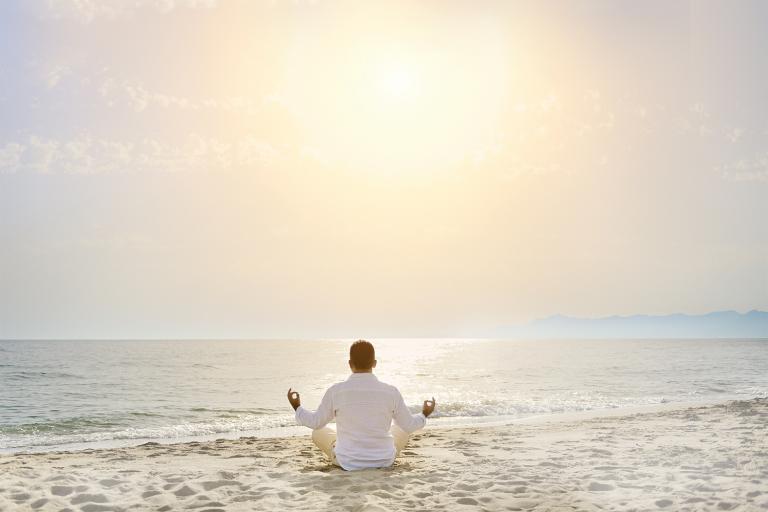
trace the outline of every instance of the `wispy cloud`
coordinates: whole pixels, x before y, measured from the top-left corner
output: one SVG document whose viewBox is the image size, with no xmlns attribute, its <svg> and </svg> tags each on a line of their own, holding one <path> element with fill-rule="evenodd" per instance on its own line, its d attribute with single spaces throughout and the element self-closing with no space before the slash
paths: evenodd
<svg viewBox="0 0 768 512">
<path fill-rule="evenodd" d="M 57 64 L 46 74 L 45 78 L 45 82 L 48 89 L 52 89 L 56 87 L 59 83 L 62 77 L 70 73 L 70 70 L 68 66 L 61 64 Z"/>
<path fill-rule="evenodd" d="M 768 182 L 768 153 L 749 158 L 740 159 L 734 162 L 723 164 L 716 167 L 716 171 L 725 179 L 732 181 L 755 181 Z"/>
<path fill-rule="evenodd" d="M 88 133 L 67 140 L 47 139 L 32 135 L 25 142 L 9 142 L 0 147 L 0 173 L 34 172 L 43 173 L 96 174 L 114 172 L 179 172 L 212 171 L 247 168 L 276 162 L 282 153 L 267 143 L 253 136 L 246 136 L 230 141 L 192 135 L 180 144 L 146 138 L 138 142 L 119 141 L 93 137 Z"/>
<path fill-rule="evenodd" d="M 217 6 L 217 0 L 89 0 L 48 0 L 47 7 L 47 14 L 53 18 L 62 19 L 75 19 L 83 23 L 90 23 L 98 19 L 115 19 L 141 9 L 150 9 L 158 13 L 168 13 L 179 8 L 197 9 L 202 8 L 212 8 Z"/>
<path fill-rule="evenodd" d="M 254 98 L 241 96 L 220 98 L 190 98 L 175 94 L 152 90 L 141 84 L 118 80 L 111 77 L 101 78 L 97 89 L 98 95 L 106 102 L 107 106 L 112 107 L 126 106 L 139 113 L 152 108 L 190 110 L 197 110 L 201 111 L 210 110 L 236 111 L 246 114 L 254 113 L 262 105 L 269 102 L 268 98 L 258 100 Z"/>
<path fill-rule="evenodd" d="M 13 172 L 18 169 L 22 155 L 26 149 L 26 146 L 14 142 L 10 142 L 0 148 L 0 173 L 6 173 Z"/>
</svg>

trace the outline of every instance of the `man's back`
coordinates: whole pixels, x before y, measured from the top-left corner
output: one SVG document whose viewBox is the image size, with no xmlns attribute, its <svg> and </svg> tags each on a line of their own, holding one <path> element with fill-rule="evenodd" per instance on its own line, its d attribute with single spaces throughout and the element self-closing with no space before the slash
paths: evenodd
<svg viewBox="0 0 768 512">
<path fill-rule="evenodd" d="M 300 406 L 296 410 L 297 423 L 315 429 L 321 428 L 335 417 L 336 421 L 338 438 L 335 449 L 335 455 L 340 465 L 345 469 L 359 469 L 371 467 L 384 467 L 393 464 L 396 450 L 390 430 L 392 419 L 404 431 L 410 433 L 425 426 L 426 418 L 423 413 L 412 415 L 405 404 L 399 391 L 393 386 L 380 382 L 372 372 L 351 373 L 347 380 L 331 386 L 324 396 L 316 412 L 309 411 Z"/>
</svg>

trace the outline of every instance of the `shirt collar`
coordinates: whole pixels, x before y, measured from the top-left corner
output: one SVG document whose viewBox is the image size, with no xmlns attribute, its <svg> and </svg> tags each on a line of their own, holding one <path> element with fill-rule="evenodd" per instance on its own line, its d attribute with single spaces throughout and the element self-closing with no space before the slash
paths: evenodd
<svg viewBox="0 0 768 512">
<path fill-rule="evenodd" d="M 366 372 L 364 373 L 351 373 L 348 379 L 348 380 L 359 379 L 369 379 L 378 380 L 375 375 L 371 372 Z"/>
</svg>

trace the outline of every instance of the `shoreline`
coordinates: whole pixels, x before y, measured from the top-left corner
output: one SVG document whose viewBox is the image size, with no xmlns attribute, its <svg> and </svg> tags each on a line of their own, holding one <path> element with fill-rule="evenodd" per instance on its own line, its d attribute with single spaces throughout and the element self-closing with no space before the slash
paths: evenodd
<svg viewBox="0 0 768 512">
<path fill-rule="evenodd" d="M 443 429 L 502 426 L 520 423 L 526 424 L 568 421 L 596 417 L 611 417 L 692 407 L 716 405 L 734 401 L 752 400 L 766 397 L 739 397 L 731 396 L 699 401 L 666 402 L 661 403 L 571 411 L 551 412 L 521 416 L 463 416 L 434 418 L 427 424 L 427 428 Z M 151 437 L 79 442 L 21 448 L 0 448 L 0 457 L 7 455 L 42 453 L 73 453 L 90 450 L 98 450 L 135 447 L 148 443 L 167 445 L 181 444 L 197 442 L 209 442 L 223 439 L 235 441 L 239 439 L 276 439 L 298 437 L 310 434 L 307 428 L 295 425 L 260 430 L 223 432 L 211 434 L 175 437 Z"/>
<path fill-rule="evenodd" d="M 25 453 L 0 455 L 0 510 L 64 510 L 87 512 L 121 512 L 130 509 L 168 511 L 187 509 L 214 512 L 236 510 L 340 510 L 378 512 L 393 510 L 619 510 L 768 511 L 768 398 L 758 398 L 707 405 L 660 404 L 660 408 L 633 411 L 607 410 L 608 414 L 588 414 L 521 420 L 500 425 L 427 428 L 415 434 L 392 468 L 347 472 L 330 465 L 307 437 L 251 438 L 170 444 L 150 443 L 128 448 L 96 449 L 74 452 Z"/>
<path fill-rule="evenodd" d="M 552 412 L 522 416 L 474 416 L 433 418 L 427 425 L 427 429 L 440 429 L 498 427 L 516 424 L 533 424 L 581 420 L 603 417 L 611 417 L 671 410 L 682 408 L 719 405 L 727 402 L 759 399 L 767 397 L 742 397 L 730 396 L 697 401 L 668 402 L 620 407 L 591 409 L 574 411 Z M 103 440 L 19 448 L 0 448 L 0 457 L 19 454 L 74 453 L 86 451 L 137 447 L 147 443 L 169 445 L 212 442 L 221 439 L 235 441 L 241 439 L 276 439 L 302 437 L 309 434 L 309 430 L 302 426 L 292 425 L 252 431 L 236 431 L 169 438 L 136 438 Z"/>
</svg>

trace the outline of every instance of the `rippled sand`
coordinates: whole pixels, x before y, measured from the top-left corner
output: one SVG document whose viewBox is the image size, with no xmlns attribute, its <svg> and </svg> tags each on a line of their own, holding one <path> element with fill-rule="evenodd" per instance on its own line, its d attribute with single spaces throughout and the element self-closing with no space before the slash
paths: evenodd
<svg viewBox="0 0 768 512">
<path fill-rule="evenodd" d="M 558 417 L 486 427 L 427 429 L 415 435 L 403 455 L 392 468 L 348 473 L 328 464 L 307 438 L 221 440 L 213 442 L 166 445 L 150 444 L 132 448 L 93 450 L 86 452 L 7 455 L 0 457 L 0 509 L 69 511 L 176 510 L 347 510 L 352 511 L 419 510 L 696 510 L 768 510 L 768 399 L 755 399 L 711 406 L 681 407 L 622 415 L 616 413 Z"/>
</svg>

